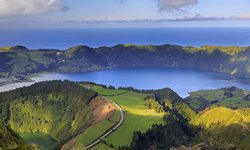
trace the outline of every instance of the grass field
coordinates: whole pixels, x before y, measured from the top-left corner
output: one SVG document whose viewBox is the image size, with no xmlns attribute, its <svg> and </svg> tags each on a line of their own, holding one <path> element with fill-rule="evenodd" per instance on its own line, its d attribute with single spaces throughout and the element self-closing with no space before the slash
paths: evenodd
<svg viewBox="0 0 250 150">
<path fill-rule="evenodd" d="M 89 149 L 90 150 L 116 150 L 112 148 L 107 145 L 103 144 L 104 143 L 100 143 L 95 146 Z"/>
<path fill-rule="evenodd" d="M 250 101 L 248 101 L 244 99 L 248 92 L 238 89 L 234 91 L 231 92 L 232 96 L 227 97 L 224 93 L 225 92 L 223 89 L 219 89 L 217 90 L 202 90 L 190 93 L 190 97 L 185 98 L 190 105 L 190 106 L 196 110 L 201 110 L 201 108 L 205 109 L 207 107 L 212 106 L 222 106 L 230 108 L 243 108 L 250 107 Z M 206 107 L 202 107 L 205 105 Z"/>
<path fill-rule="evenodd" d="M 190 95 L 197 95 L 201 96 L 205 99 L 210 102 L 217 99 L 221 99 L 224 95 L 224 91 L 222 90 L 199 90 L 201 91 L 191 92 Z"/>
<path fill-rule="evenodd" d="M 112 127 L 115 123 L 115 122 L 107 120 L 104 120 L 95 125 L 91 126 L 87 129 L 78 137 L 76 142 L 77 144 L 81 144 L 86 146 L 95 140 L 99 137 L 106 131 Z M 114 121 L 118 121 L 119 119 L 119 117 L 114 118 L 118 120 L 114 120 Z"/>
<path fill-rule="evenodd" d="M 93 86 L 93 89 L 102 95 L 106 95 L 106 97 L 112 100 L 118 104 L 125 112 L 125 118 L 123 124 L 118 129 L 105 139 L 107 143 L 107 144 L 111 144 L 115 147 L 117 148 L 120 146 L 128 146 L 131 142 L 133 137 L 133 133 L 136 131 L 140 131 L 144 132 L 148 129 L 154 124 L 160 124 L 164 123 L 163 118 L 164 114 L 162 113 L 157 113 L 153 110 L 149 109 L 145 106 L 145 102 L 144 100 L 145 96 L 148 96 L 145 94 L 137 93 L 129 91 L 122 90 L 118 90 L 104 89 L 98 86 Z"/>
</svg>

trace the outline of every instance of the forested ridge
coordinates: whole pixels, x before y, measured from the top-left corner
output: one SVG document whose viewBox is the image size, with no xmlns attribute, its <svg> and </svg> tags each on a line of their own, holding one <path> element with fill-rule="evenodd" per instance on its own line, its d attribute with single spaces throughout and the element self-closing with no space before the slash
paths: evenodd
<svg viewBox="0 0 250 150">
<path fill-rule="evenodd" d="M 199 48 L 191 47 L 185 47 L 173 45 L 137 45 L 122 44 L 111 47 L 107 47 L 91 48 L 84 45 L 72 47 L 66 50 L 43 49 L 35 50 L 30 50 L 22 46 L 11 47 L 7 48 L 0 48 L 0 75 L 3 77 L 36 73 L 44 71 L 51 72 L 49 71 L 62 72 L 80 72 L 98 70 L 117 67 L 163 67 L 186 68 L 206 70 L 227 73 L 238 77 L 249 78 L 250 74 L 250 49 L 247 47 L 239 47 L 233 46 L 229 47 L 215 46 L 203 46 Z"/>
</svg>

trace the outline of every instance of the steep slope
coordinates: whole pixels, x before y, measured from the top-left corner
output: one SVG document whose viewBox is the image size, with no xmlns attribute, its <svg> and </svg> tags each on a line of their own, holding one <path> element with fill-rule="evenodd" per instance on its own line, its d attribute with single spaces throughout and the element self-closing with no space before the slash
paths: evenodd
<svg viewBox="0 0 250 150">
<path fill-rule="evenodd" d="M 185 119 L 190 120 L 196 115 L 196 112 L 182 99 L 179 95 L 169 88 L 165 88 L 163 89 L 154 91 L 153 93 L 153 97 L 164 107 L 166 111 L 170 111 L 176 114 L 180 115 L 185 118 Z"/>
<path fill-rule="evenodd" d="M 133 140 L 129 148 L 127 147 L 121 147 L 121 149 L 143 149 L 147 150 L 154 149 L 169 149 L 172 147 L 176 147 L 182 145 L 188 145 L 193 139 L 195 134 L 199 129 L 189 124 L 189 121 L 193 119 L 196 115 L 196 112 L 187 104 L 185 102 L 181 97 L 172 90 L 168 88 L 152 91 L 152 94 L 145 98 L 146 102 L 146 106 L 157 111 L 161 112 L 161 107 L 158 107 L 160 103 L 163 108 L 165 114 L 164 118 L 165 124 L 159 125 L 154 125 L 145 133 L 139 132 L 135 132 L 134 135 Z M 153 99 L 159 103 L 158 104 L 153 102 Z"/>
<path fill-rule="evenodd" d="M 20 136 L 8 127 L 5 125 L 1 118 L 0 119 L 0 149 L 10 149 L 17 150 L 35 150 L 36 148 L 32 146 L 27 144 Z"/>
<path fill-rule="evenodd" d="M 87 128 L 92 122 L 91 117 L 92 119 L 91 111 L 88 105 L 91 99 L 95 97 L 97 93 L 93 91 L 84 88 L 75 83 L 67 81 L 49 81 L 37 83 L 29 87 L 26 87 L 14 90 L 8 92 L 0 93 L 0 111 L 2 115 L 5 122 L 9 124 L 11 128 L 17 132 L 23 133 L 32 132 L 43 132 L 48 134 L 56 140 L 60 142 L 67 141 L 71 137 Z"/>
</svg>

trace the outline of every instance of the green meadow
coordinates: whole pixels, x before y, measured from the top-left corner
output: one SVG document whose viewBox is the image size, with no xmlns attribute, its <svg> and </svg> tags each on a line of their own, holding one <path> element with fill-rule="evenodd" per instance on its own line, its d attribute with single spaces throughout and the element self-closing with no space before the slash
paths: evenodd
<svg viewBox="0 0 250 150">
<path fill-rule="evenodd" d="M 114 125 L 115 125 L 115 123 L 119 121 L 120 116 L 119 112 L 117 111 L 118 113 L 115 113 L 111 120 L 105 119 L 107 120 L 102 120 L 102 121 L 96 124 L 91 126 L 85 130 L 82 134 L 80 134 L 76 141 L 76 145 L 82 145 L 86 146 L 97 139 L 99 137 Z"/>
<path fill-rule="evenodd" d="M 146 94 L 136 93 L 131 91 L 121 90 L 106 89 L 102 88 L 99 86 L 93 86 L 93 89 L 100 94 L 112 100 L 118 104 L 123 110 L 125 113 L 125 117 L 124 121 L 120 127 L 109 136 L 105 139 L 105 140 L 108 145 L 113 145 L 116 149 L 120 146 L 126 146 L 130 145 L 131 142 L 133 137 L 134 132 L 137 131 L 145 132 L 154 124 L 162 124 L 164 123 L 163 119 L 164 113 L 157 113 L 153 110 L 146 107 L 144 98 L 148 95 Z"/>
</svg>

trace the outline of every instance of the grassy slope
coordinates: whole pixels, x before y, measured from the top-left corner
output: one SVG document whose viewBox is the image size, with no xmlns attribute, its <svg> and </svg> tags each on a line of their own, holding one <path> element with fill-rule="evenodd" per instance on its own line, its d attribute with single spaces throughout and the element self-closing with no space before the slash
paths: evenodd
<svg viewBox="0 0 250 150">
<path fill-rule="evenodd" d="M 77 146 L 78 144 L 87 146 L 89 144 L 95 140 L 99 137 L 114 125 L 115 125 L 115 123 L 119 121 L 119 119 L 120 115 L 119 117 L 119 112 L 117 111 L 118 113 L 115 114 L 118 114 L 118 115 L 114 115 L 111 120 L 111 121 L 107 119 L 106 120 L 102 120 L 102 121 L 95 125 L 93 125 L 88 128 L 77 138 L 76 142 Z"/>
<path fill-rule="evenodd" d="M 112 148 L 105 144 L 101 143 L 100 143 L 95 146 L 89 149 L 92 150 L 114 150 L 116 149 Z"/>
<path fill-rule="evenodd" d="M 248 92 L 238 89 L 236 91 L 232 92 L 233 96 L 231 97 L 227 97 L 224 95 L 224 91 L 223 89 L 220 89 L 216 90 L 202 90 L 194 92 L 191 92 L 189 97 L 185 98 L 190 105 L 190 106 L 196 110 L 202 110 L 209 106 L 213 106 L 214 105 L 218 106 L 222 106 L 230 108 L 242 108 L 249 107 L 250 105 L 250 101 L 248 101 L 244 100 L 245 96 L 249 93 Z M 219 102 L 213 103 L 210 102 L 214 101 L 216 100 Z"/>
<path fill-rule="evenodd" d="M 116 90 L 104 89 L 100 87 L 96 86 L 92 88 L 100 94 L 105 95 L 110 99 L 116 102 L 125 112 L 125 118 L 124 122 L 119 129 L 118 129 L 109 136 L 107 137 L 106 142 L 115 146 L 116 148 L 120 146 L 128 146 L 131 142 L 133 137 L 133 133 L 136 131 L 140 131 L 145 132 L 154 124 L 162 124 L 164 123 L 163 118 L 163 113 L 159 114 L 157 113 L 153 110 L 149 109 L 145 106 L 145 103 L 144 98 L 148 95 L 132 92 L 128 92 L 124 90 Z M 112 96 L 107 96 L 110 95 Z"/>
<path fill-rule="evenodd" d="M 203 127 L 203 129 L 198 135 L 196 138 L 197 142 L 205 142 L 211 145 L 211 146 L 215 146 L 218 149 L 223 149 L 234 148 L 239 149 L 246 150 L 250 149 L 250 143 L 249 145 L 250 137 L 250 109 L 244 109 L 232 110 L 228 108 L 222 107 L 215 107 L 206 110 L 200 113 L 197 117 L 195 121 L 195 124 Z"/>
</svg>

